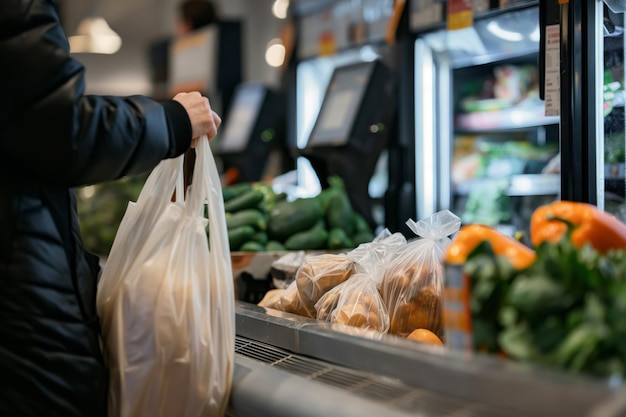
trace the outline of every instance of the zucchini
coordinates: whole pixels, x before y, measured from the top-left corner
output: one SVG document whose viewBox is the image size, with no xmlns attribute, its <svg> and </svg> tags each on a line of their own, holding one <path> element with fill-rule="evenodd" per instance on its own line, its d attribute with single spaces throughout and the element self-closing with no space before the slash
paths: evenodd
<svg viewBox="0 0 626 417">
<path fill-rule="evenodd" d="M 240 251 L 249 252 L 254 252 L 265 251 L 265 246 L 262 244 L 258 242 L 254 241 L 248 241 L 243 244 L 239 249 Z"/>
<path fill-rule="evenodd" d="M 363 216 L 359 213 L 355 211 L 354 213 L 353 211 L 353 219 L 354 233 L 357 234 L 362 232 L 366 232 L 373 233 L 371 228 L 364 216 Z"/>
<path fill-rule="evenodd" d="M 365 231 L 367 232 L 360 232 L 356 234 L 352 237 L 353 246 L 356 247 L 363 243 L 369 243 L 373 241 L 375 237 L 373 233 L 369 232 Z"/>
<path fill-rule="evenodd" d="M 250 190 L 224 203 L 224 208 L 226 212 L 234 213 L 245 209 L 256 208 L 263 199 L 264 195 L 261 191 L 257 190 Z"/>
<path fill-rule="evenodd" d="M 295 200 L 291 202 L 286 201 L 278 203 L 269 215 L 267 229 L 269 238 L 275 240 L 283 242 L 293 234 L 307 230 L 312 227 L 323 218 L 323 210 L 320 201 L 314 198 L 309 198 Z"/>
<path fill-rule="evenodd" d="M 325 213 L 327 209 L 331 199 L 333 197 L 337 194 L 338 190 L 333 187 L 329 187 L 331 188 L 326 188 L 320 192 L 320 194 L 316 197 L 321 203 L 324 211 Z"/>
<path fill-rule="evenodd" d="M 325 229 L 323 221 L 319 221 L 316 225 L 307 230 L 296 233 L 289 237 L 285 242 L 285 246 L 287 250 L 308 250 L 321 249 L 327 244 L 328 236 L 328 231 Z"/>
<path fill-rule="evenodd" d="M 286 250 L 285 246 L 281 243 L 277 241 L 273 240 L 269 240 L 271 241 L 268 241 L 265 247 L 266 251 L 276 251 L 274 252 L 282 251 L 286 251 Z"/>
<path fill-rule="evenodd" d="M 254 227 L 247 225 L 236 228 L 228 230 L 228 234 L 230 250 L 233 251 L 237 250 L 242 244 L 250 240 L 255 233 Z"/>
<path fill-rule="evenodd" d="M 258 231 L 251 237 L 251 241 L 257 242 L 265 245 L 268 241 L 268 237 L 266 232 L 264 231 Z"/>
<path fill-rule="evenodd" d="M 243 226 L 248 225 L 253 227 L 257 230 L 266 230 L 267 223 L 265 215 L 256 209 L 245 209 L 234 213 L 226 217 L 226 223 L 227 229 L 234 229 Z"/>
<path fill-rule="evenodd" d="M 262 192 L 264 197 L 262 201 L 259 205 L 259 208 L 269 212 L 275 205 L 277 200 L 277 196 L 270 184 L 262 182 L 257 182 L 252 185 L 253 189 Z"/>
<path fill-rule="evenodd" d="M 228 186 L 222 186 L 222 193 L 224 202 L 228 201 L 252 189 L 252 185 L 248 182 L 244 182 Z"/>
<path fill-rule="evenodd" d="M 343 229 L 339 228 L 332 228 L 328 234 L 328 240 L 327 245 L 329 249 L 349 249 L 353 248 L 353 242 Z"/>
<path fill-rule="evenodd" d="M 338 190 L 330 199 L 326 213 L 326 218 L 329 229 L 336 228 L 342 228 L 347 235 L 352 235 L 354 229 L 353 210 L 347 194 L 342 190 Z"/>
</svg>

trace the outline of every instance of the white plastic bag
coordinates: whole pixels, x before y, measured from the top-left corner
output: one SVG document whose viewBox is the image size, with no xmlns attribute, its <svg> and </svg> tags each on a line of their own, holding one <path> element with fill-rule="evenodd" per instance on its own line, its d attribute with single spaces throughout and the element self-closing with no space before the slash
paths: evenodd
<svg viewBox="0 0 626 417">
<path fill-rule="evenodd" d="M 186 200 L 182 202 L 182 157 L 161 162 L 151 173 L 136 203 L 130 203 L 119 228 L 99 285 L 97 301 L 98 312 L 101 318 L 106 357 L 110 372 L 109 417 L 152 417 L 223 416 L 228 402 L 234 363 L 235 315 L 235 297 L 220 181 L 206 136 L 198 141 L 196 162 L 192 184 Z M 206 232 L 204 202 L 208 203 L 210 250 Z M 169 201 L 176 186 L 178 202 Z"/>
</svg>

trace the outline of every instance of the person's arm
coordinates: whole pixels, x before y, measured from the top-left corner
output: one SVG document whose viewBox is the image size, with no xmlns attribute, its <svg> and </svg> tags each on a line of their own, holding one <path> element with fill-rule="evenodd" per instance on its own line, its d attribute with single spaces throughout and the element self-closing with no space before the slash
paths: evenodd
<svg viewBox="0 0 626 417">
<path fill-rule="evenodd" d="M 45 0 L 3 0 L 0 4 L 0 86 L 0 169 L 2 174 L 32 182 L 71 186 L 100 182 L 146 171 L 152 168 L 162 159 L 180 155 L 191 145 L 192 125 L 188 111 L 180 102 L 175 100 L 159 103 L 143 96 L 121 97 L 84 95 L 85 81 L 83 66 L 69 55 L 67 41 L 52 4 Z"/>
</svg>

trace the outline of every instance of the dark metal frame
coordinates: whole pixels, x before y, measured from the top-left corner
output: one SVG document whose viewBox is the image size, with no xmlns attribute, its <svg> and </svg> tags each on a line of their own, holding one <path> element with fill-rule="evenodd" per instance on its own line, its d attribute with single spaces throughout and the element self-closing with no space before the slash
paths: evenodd
<svg viewBox="0 0 626 417">
<path fill-rule="evenodd" d="M 595 1 L 571 1 L 560 6 L 561 36 L 561 128 L 560 133 L 562 199 L 597 204 L 596 147 L 597 122 L 595 116 L 596 109 L 595 100 L 596 95 L 595 82 L 598 72 L 602 70 L 594 65 L 596 50 L 595 38 L 600 28 L 595 27 L 596 18 Z"/>
</svg>

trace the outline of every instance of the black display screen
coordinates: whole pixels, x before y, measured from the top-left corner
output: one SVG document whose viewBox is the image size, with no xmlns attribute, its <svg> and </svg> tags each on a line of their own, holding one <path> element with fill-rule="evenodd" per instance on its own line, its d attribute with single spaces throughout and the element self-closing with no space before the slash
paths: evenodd
<svg viewBox="0 0 626 417">
<path fill-rule="evenodd" d="M 370 78 L 374 62 L 365 62 L 344 67 L 336 68 L 330 82 L 314 127 L 307 143 L 307 147 L 316 146 L 341 146 L 347 143 Z"/>
<path fill-rule="evenodd" d="M 262 84 L 252 84 L 242 84 L 237 87 L 234 98 L 223 133 L 220 138 L 220 151 L 226 153 L 241 152 L 245 150 L 251 138 L 250 137 L 262 106 L 266 91 L 266 87 Z"/>
</svg>

